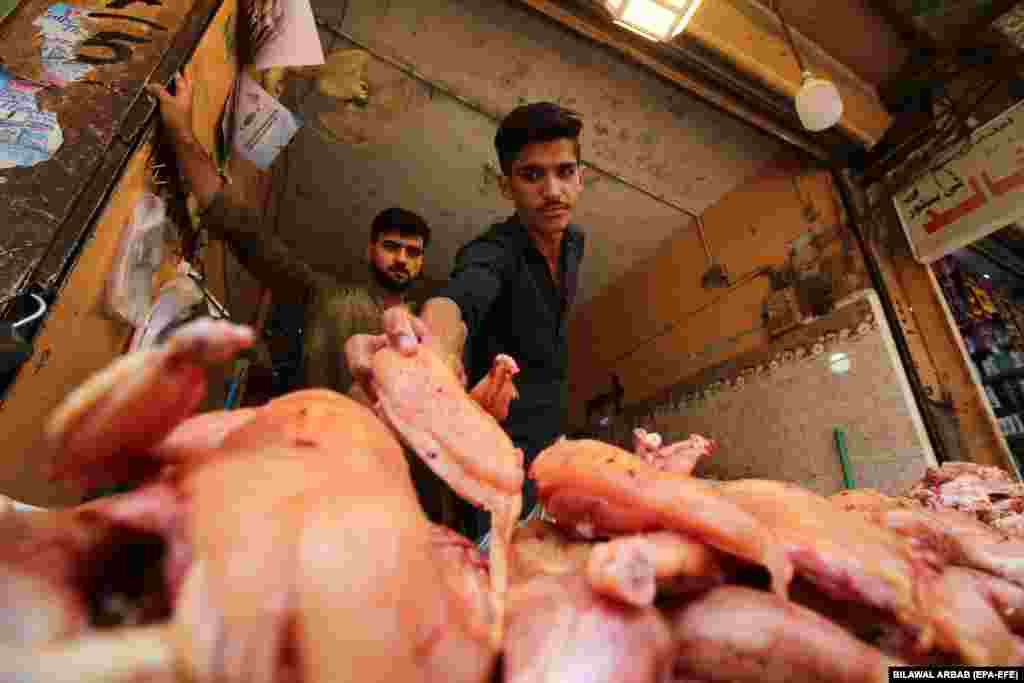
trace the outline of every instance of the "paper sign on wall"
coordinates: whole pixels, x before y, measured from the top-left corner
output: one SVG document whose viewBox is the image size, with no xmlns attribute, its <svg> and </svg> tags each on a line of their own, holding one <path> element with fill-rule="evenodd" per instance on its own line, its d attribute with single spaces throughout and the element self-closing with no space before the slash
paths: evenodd
<svg viewBox="0 0 1024 683">
<path fill-rule="evenodd" d="M 1024 218 L 1024 103 L 1020 103 L 989 123 L 973 132 L 969 142 L 932 166 L 930 171 L 907 188 L 895 194 L 893 202 L 918 262 L 930 263 L 991 233 Z"/>
<path fill-rule="evenodd" d="M 8 72 L 0 67 L 0 169 L 15 167 L 29 167 L 49 159 L 63 144 L 63 135 L 56 113 L 41 110 L 36 96 L 43 86 L 13 78 Z"/>
<path fill-rule="evenodd" d="M 237 79 L 227 107 L 227 113 L 223 120 L 225 138 L 232 141 L 233 151 L 263 169 L 269 168 L 282 149 L 287 146 L 300 127 L 300 123 L 296 116 L 269 94 L 255 80 L 242 72 Z M 233 123 L 234 130 L 229 130 Z"/>
</svg>

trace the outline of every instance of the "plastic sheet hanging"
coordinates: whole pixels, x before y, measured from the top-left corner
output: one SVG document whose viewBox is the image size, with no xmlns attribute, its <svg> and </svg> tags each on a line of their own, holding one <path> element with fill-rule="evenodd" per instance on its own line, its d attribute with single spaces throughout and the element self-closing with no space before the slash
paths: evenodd
<svg viewBox="0 0 1024 683">
<path fill-rule="evenodd" d="M 153 279 L 163 259 L 165 239 L 174 236 L 175 227 L 167 217 L 165 204 L 159 197 L 147 192 L 142 195 L 135 206 L 131 221 L 122 234 L 117 253 L 106 282 L 105 301 L 107 311 L 116 318 L 137 327 L 145 323 L 153 298 Z"/>
<path fill-rule="evenodd" d="M 177 276 L 168 282 L 159 290 L 157 298 L 141 326 L 136 330 L 130 348 L 132 352 L 157 345 L 165 339 L 170 332 L 192 319 L 210 314 L 210 309 L 206 299 L 199 285 L 183 271 Z"/>
</svg>

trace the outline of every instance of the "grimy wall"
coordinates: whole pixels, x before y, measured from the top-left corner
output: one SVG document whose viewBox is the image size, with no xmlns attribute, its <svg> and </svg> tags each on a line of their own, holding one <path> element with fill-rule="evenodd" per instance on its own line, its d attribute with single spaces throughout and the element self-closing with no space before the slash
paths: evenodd
<svg viewBox="0 0 1024 683">
<path fill-rule="evenodd" d="M 695 224 L 662 243 L 654 255 L 632 269 L 600 295 L 580 307 L 571 329 L 572 358 L 570 372 L 571 426 L 583 426 L 585 401 L 609 389 L 611 373 L 616 373 L 624 385 L 626 405 L 639 403 L 707 368 L 727 364 L 741 354 L 764 347 L 772 341 L 766 314 L 774 301 L 788 293 L 801 311 L 796 317 L 811 318 L 829 311 L 834 302 L 869 285 L 866 268 L 829 173 L 787 153 L 766 164 L 756 176 L 726 194 L 703 213 L 704 230 L 710 255 L 729 273 L 729 286 L 708 288 L 702 280 L 710 264 Z"/>
</svg>

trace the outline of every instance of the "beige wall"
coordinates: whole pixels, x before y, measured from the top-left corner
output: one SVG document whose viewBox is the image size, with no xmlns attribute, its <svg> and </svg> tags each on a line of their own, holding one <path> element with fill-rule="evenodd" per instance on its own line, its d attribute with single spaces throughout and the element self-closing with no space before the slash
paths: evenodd
<svg viewBox="0 0 1024 683">
<path fill-rule="evenodd" d="M 765 267 L 791 268 L 801 277 L 820 275 L 832 284 L 834 298 L 840 298 L 867 285 L 863 261 L 848 229 L 829 173 L 786 155 L 766 164 L 758 175 L 722 197 L 704 213 L 705 230 L 712 254 L 725 266 L 735 286 L 728 289 L 705 289 L 700 281 L 708 265 L 695 225 L 662 243 L 655 255 L 636 267 L 593 300 L 579 308 L 571 329 L 570 423 L 578 427 L 583 421 L 583 402 L 610 387 L 610 373 L 617 372 L 625 387 L 625 404 L 639 402 L 701 370 L 767 344 L 770 340 L 762 318 L 763 305 L 772 288 L 767 277 L 746 277 Z"/>
<path fill-rule="evenodd" d="M 580 112 L 585 124 L 582 140 L 584 160 L 592 164 L 577 219 L 588 231 L 587 255 L 580 278 L 580 301 L 600 291 L 687 223 L 686 211 L 702 211 L 752 175 L 782 149 L 782 143 L 717 110 L 612 51 L 592 43 L 514 0 L 350 0 L 346 3 L 313 0 L 316 15 L 373 52 L 368 65 L 369 99 L 362 107 L 319 94 L 310 82 L 294 79 L 287 97 L 306 122 L 291 147 L 284 182 L 282 234 L 314 265 L 352 279 L 365 277 L 365 241 L 373 215 L 389 206 L 401 206 L 424 215 L 435 232 L 426 260 L 425 274 L 434 279 L 447 278 L 458 247 L 512 212 L 512 206 L 498 193 L 494 137 L 498 118 L 521 103 L 545 99 L 559 102 Z M 326 28 L 320 33 L 326 51 L 359 48 Z M 395 67 L 394 63 L 405 65 L 438 87 L 434 88 Z"/>
<path fill-rule="evenodd" d="M 636 424 L 658 431 L 670 442 L 698 433 L 718 440 L 719 448 L 699 466 L 698 475 L 719 479 L 764 478 L 796 482 L 826 496 L 844 488 L 843 472 L 833 434 L 838 427 L 844 431 L 853 486 L 878 489 L 890 495 L 902 494 L 936 462 L 876 294 L 871 290 L 856 294 L 834 312 L 757 351 L 739 355 L 733 368 L 709 371 L 674 388 L 667 397 L 637 407 L 619 419 L 616 431 L 620 442 Z"/>
</svg>

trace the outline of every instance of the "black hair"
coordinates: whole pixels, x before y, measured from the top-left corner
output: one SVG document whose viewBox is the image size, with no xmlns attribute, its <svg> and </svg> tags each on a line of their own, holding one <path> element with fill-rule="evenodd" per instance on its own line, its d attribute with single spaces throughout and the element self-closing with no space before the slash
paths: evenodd
<svg viewBox="0 0 1024 683">
<path fill-rule="evenodd" d="M 550 102 L 537 102 L 516 108 L 503 119 L 495 138 L 495 145 L 502 171 L 508 173 L 511 164 L 515 162 L 523 148 L 532 143 L 545 142 L 561 139 L 570 139 L 575 143 L 577 160 L 580 156 L 579 138 L 583 123 L 577 113 Z"/>
<path fill-rule="evenodd" d="M 431 231 L 425 220 L 416 213 L 399 208 L 389 208 L 379 213 L 373 221 L 371 229 L 371 241 L 376 243 L 383 232 L 397 232 L 404 237 L 422 237 L 424 248 L 429 244 Z"/>
</svg>

